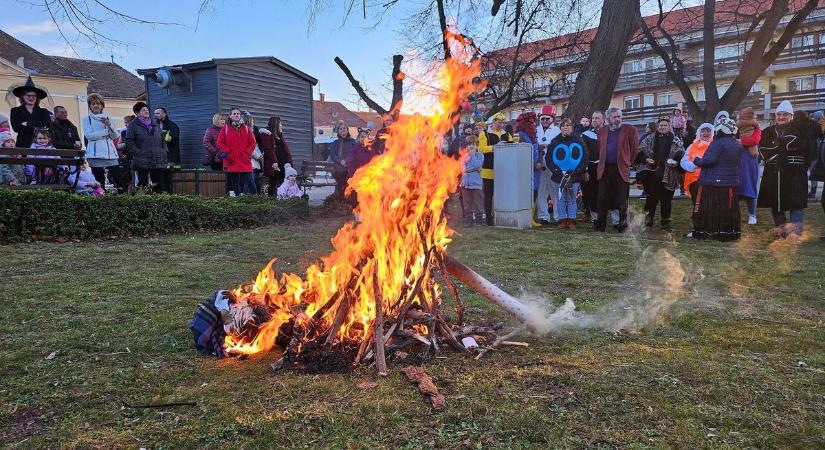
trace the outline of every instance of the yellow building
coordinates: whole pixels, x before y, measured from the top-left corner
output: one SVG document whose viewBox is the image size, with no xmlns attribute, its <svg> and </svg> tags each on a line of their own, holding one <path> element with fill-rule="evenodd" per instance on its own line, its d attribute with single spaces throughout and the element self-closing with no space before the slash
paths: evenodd
<svg viewBox="0 0 825 450">
<path fill-rule="evenodd" d="M 67 110 L 69 119 L 76 125 L 82 134 L 82 117 L 88 115 L 87 96 L 93 92 L 100 93 L 106 100 L 105 112 L 114 119 L 116 127 L 123 127 L 123 115 L 132 114 L 132 108 L 137 98 L 143 94 L 144 88 L 142 80 L 115 63 L 51 56 L 41 53 L 0 30 L 0 95 L 4 100 L 10 86 L 22 85 L 30 74 L 35 85 L 44 89 L 51 95 L 48 104 L 40 104 L 50 110 L 55 106 L 64 106 Z M 11 106 L 3 102 L 0 112 L 8 117 Z"/>
<path fill-rule="evenodd" d="M 825 1 L 820 1 L 818 6 L 810 15 L 785 49 L 756 82 L 740 107 L 751 106 L 756 110 L 758 119 L 767 120 L 782 100 L 791 100 L 796 110 L 815 111 L 825 108 Z M 622 109 L 625 122 L 640 125 L 671 114 L 676 106 L 684 110 L 684 99 L 679 90 L 669 79 L 661 60 L 646 43 L 629 47 L 610 105 Z M 543 104 L 553 104 L 558 112 L 563 114 L 576 81 L 578 66 L 584 58 L 579 54 L 567 54 L 542 62 L 540 70 L 536 70 L 523 78 L 522 87 L 528 92 L 546 93 L 538 101 L 514 105 L 504 111 L 512 120 L 523 112 L 539 112 Z M 705 56 L 702 48 L 702 6 L 671 11 L 667 19 L 679 32 L 672 32 L 687 73 L 686 79 L 696 100 L 702 105 L 705 97 L 702 73 L 702 62 Z M 744 43 L 736 41 L 743 24 L 732 23 L 725 25 L 718 24 L 714 31 L 716 35 L 715 63 L 717 91 L 721 97 L 736 76 L 745 53 Z M 741 4 L 741 0 L 724 0 L 717 3 L 717 19 L 727 4 Z M 791 17 L 790 13 L 780 24 L 777 36 Z M 595 35 L 595 29 L 582 32 L 586 36 Z M 657 15 L 646 18 L 647 22 L 656 21 Z M 564 35 L 552 41 L 572 39 Z M 547 41 L 548 47 L 554 43 Z"/>
</svg>

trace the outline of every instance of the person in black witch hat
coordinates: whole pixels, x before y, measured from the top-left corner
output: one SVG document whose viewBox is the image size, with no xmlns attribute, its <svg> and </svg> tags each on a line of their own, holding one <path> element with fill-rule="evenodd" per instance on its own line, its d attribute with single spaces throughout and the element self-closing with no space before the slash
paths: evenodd
<svg viewBox="0 0 825 450">
<path fill-rule="evenodd" d="M 48 128 L 51 124 L 51 118 L 48 110 L 39 106 L 40 101 L 47 97 L 46 91 L 35 86 L 30 75 L 24 85 L 14 88 L 12 94 L 19 99 L 20 105 L 11 109 L 10 114 L 10 119 L 13 130 L 17 133 L 17 144 L 18 148 L 29 148 L 34 140 L 35 133 L 35 129 L 44 128 Z"/>
</svg>

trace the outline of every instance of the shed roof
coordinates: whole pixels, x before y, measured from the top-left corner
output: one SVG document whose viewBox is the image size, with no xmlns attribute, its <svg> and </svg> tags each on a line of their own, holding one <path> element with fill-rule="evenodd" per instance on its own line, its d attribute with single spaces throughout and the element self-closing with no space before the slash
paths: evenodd
<svg viewBox="0 0 825 450">
<path fill-rule="evenodd" d="M 88 93 L 96 92 L 107 98 L 129 99 L 134 100 L 145 91 L 144 82 L 138 77 L 114 62 L 97 61 L 63 57 L 51 56 L 56 62 L 87 78 L 91 79 L 88 89 Z"/>
<path fill-rule="evenodd" d="M 209 60 L 183 64 L 172 66 L 191 70 L 195 69 L 213 67 L 223 64 L 234 64 L 254 62 L 270 62 L 299 77 L 307 81 L 313 85 L 317 84 L 317 79 L 274 57 L 270 56 L 259 56 L 255 57 L 223 58 L 217 58 Z M 171 66 L 164 66 L 160 67 L 143 69 L 138 69 L 137 72 L 142 75 L 152 74 L 159 69 Z"/>
</svg>

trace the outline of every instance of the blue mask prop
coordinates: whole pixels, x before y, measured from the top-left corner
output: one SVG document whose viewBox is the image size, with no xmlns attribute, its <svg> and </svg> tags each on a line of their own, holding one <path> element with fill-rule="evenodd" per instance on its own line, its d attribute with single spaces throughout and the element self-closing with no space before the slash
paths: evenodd
<svg viewBox="0 0 825 450">
<path fill-rule="evenodd" d="M 557 144 L 553 149 L 551 154 L 553 162 L 563 171 L 571 171 L 577 169 L 583 158 L 583 149 L 580 144 L 574 142 L 569 145 L 562 143 Z"/>
</svg>

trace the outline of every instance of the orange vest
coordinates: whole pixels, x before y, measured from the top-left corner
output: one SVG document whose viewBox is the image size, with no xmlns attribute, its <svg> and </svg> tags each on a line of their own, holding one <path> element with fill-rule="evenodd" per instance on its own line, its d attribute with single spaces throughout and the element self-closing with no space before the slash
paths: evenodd
<svg viewBox="0 0 825 450">
<path fill-rule="evenodd" d="M 703 157 L 711 142 L 707 142 L 697 139 L 688 147 L 688 161 L 693 162 L 694 158 L 699 157 Z M 690 197 L 690 186 L 698 180 L 700 176 L 701 169 L 698 167 L 692 172 L 685 172 L 684 179 L 684 188 Z"/>
</svg>

